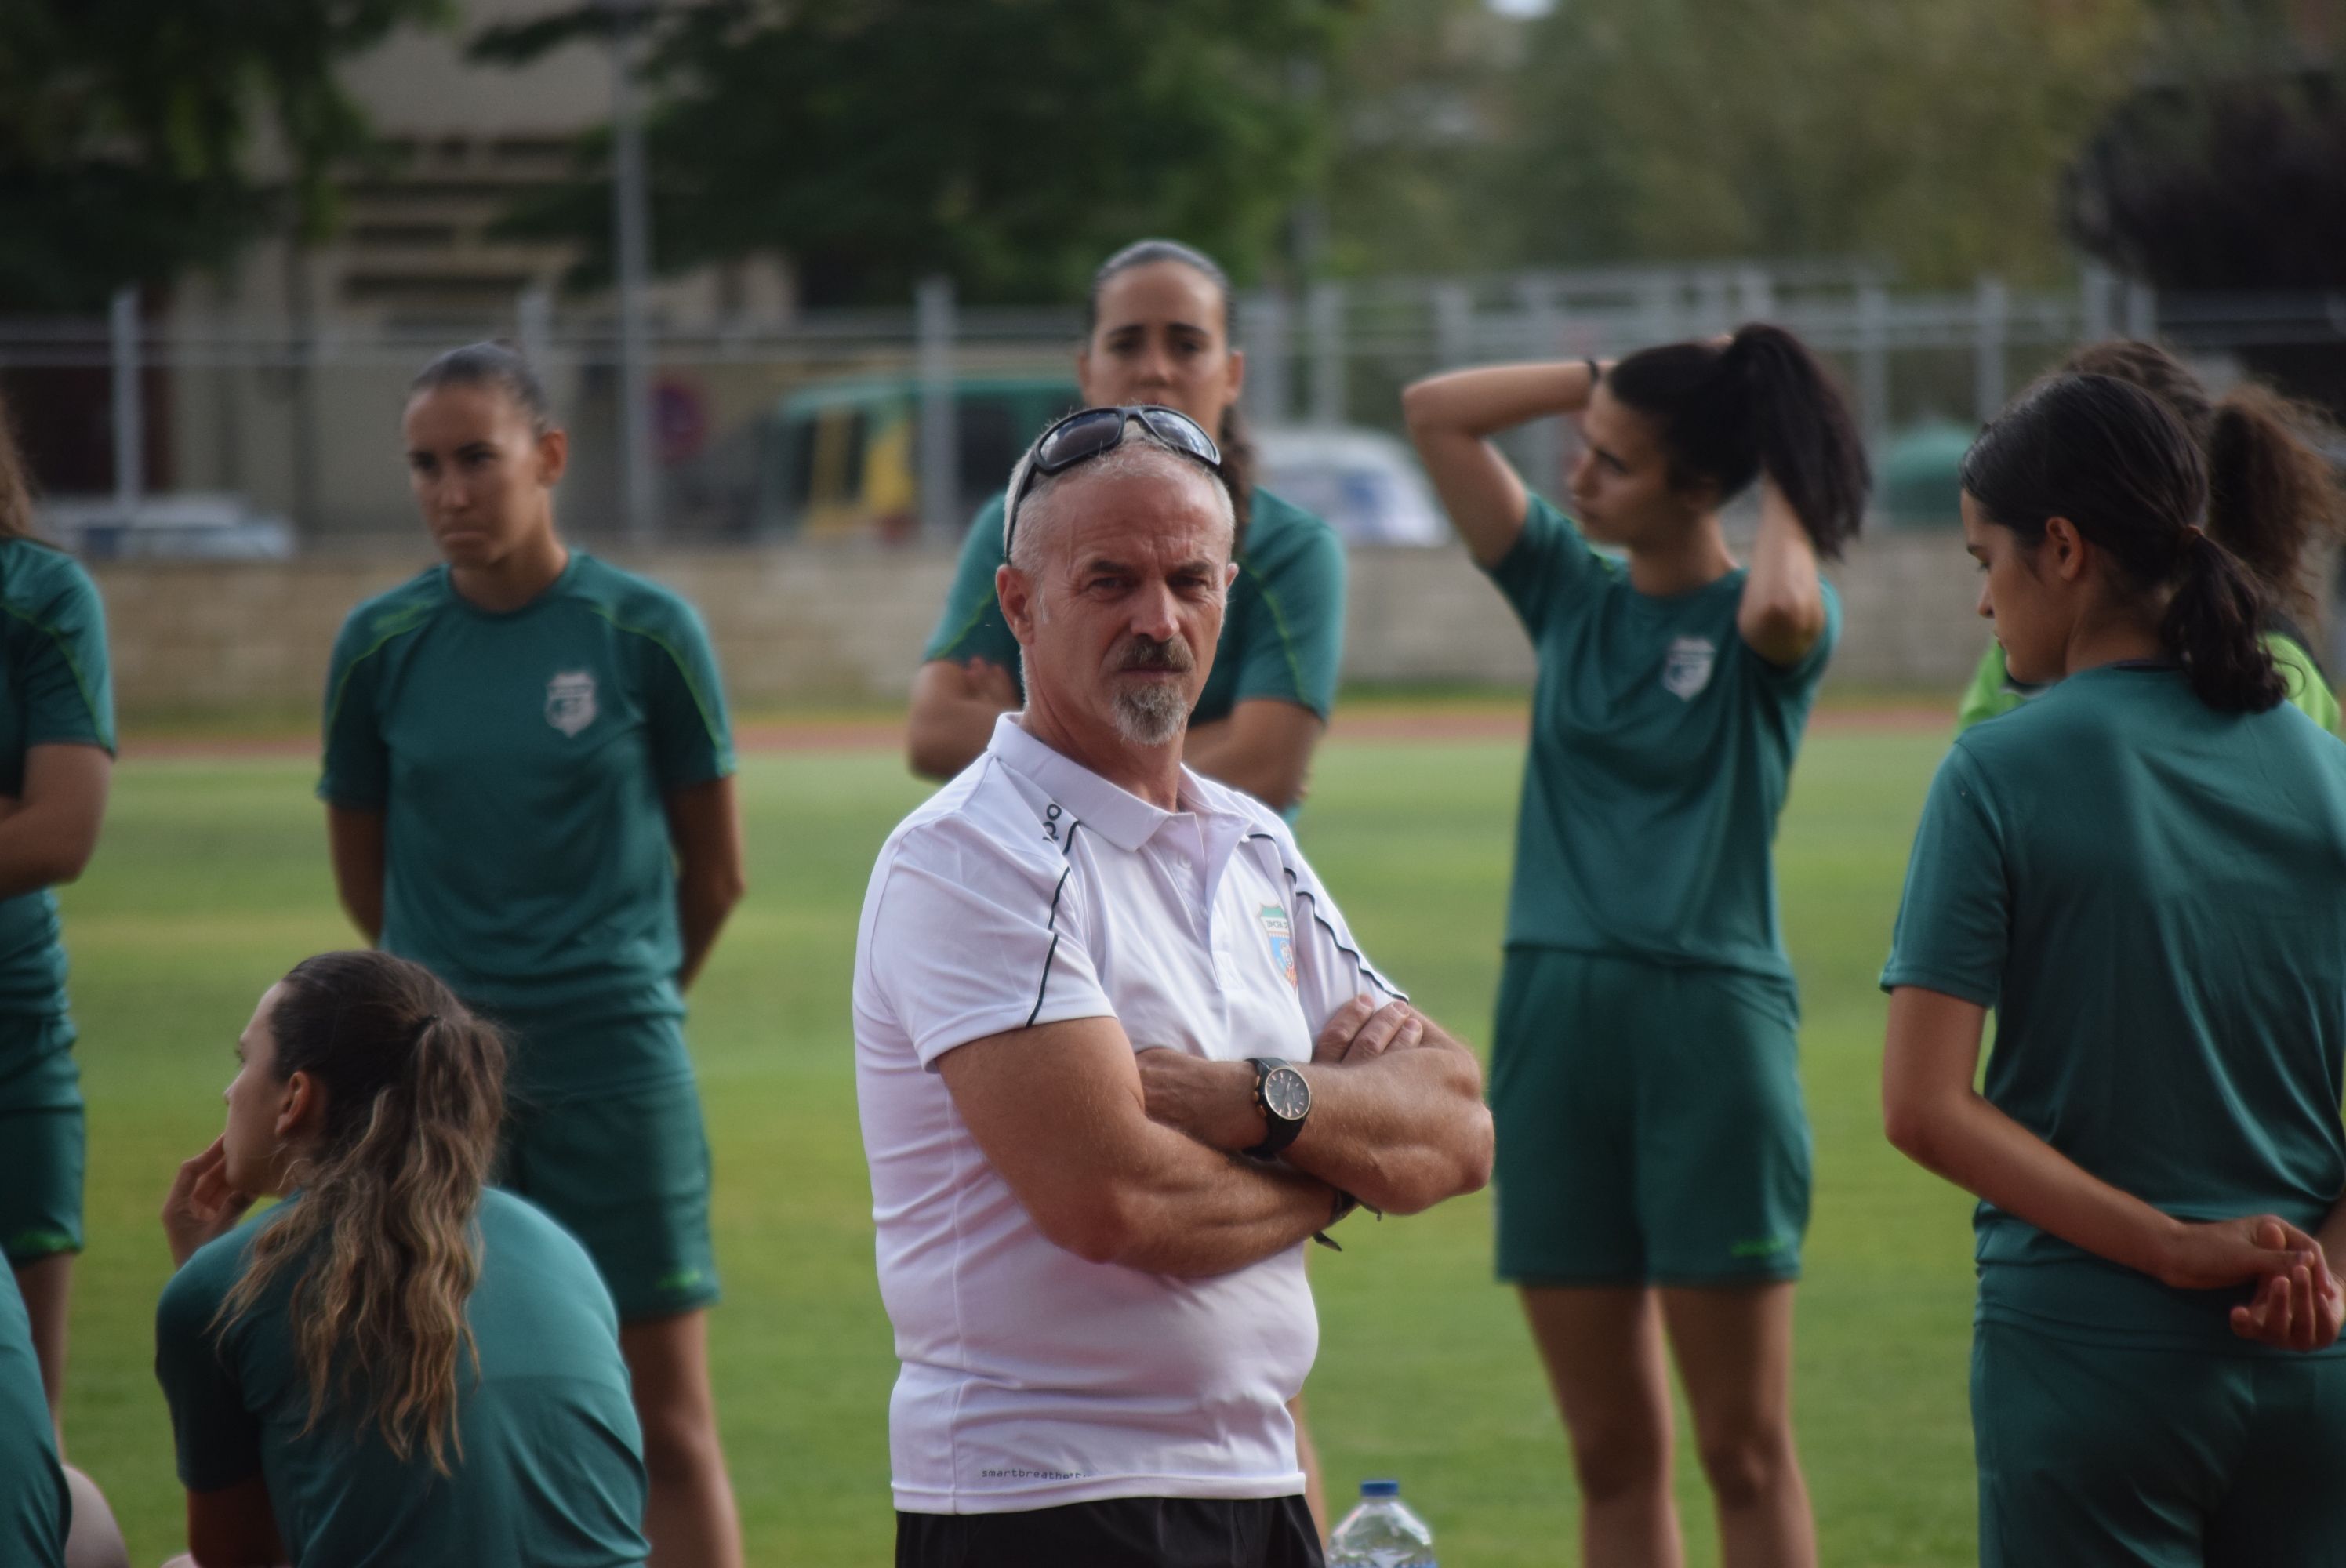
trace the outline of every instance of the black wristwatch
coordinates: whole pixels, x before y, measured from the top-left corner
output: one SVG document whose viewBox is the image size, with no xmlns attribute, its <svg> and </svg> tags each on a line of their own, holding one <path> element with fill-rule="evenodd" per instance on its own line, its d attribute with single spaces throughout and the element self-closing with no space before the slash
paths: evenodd
<svg viewBox="0 0 2346 1568">
<path fill-rule="evenodd" d="M 1265 1117 L 1267 1132 L 1260 1143 L 1241 1152 L 1252 1158 L 1265 1159 L 1274 1157 L 1296 1139 L 1312 1106 L 1309 1083 L 1292 1064 L 1276 1058 L 1249 1058 L 1256 1073 L 1254 1104 Z"/>
</svg>

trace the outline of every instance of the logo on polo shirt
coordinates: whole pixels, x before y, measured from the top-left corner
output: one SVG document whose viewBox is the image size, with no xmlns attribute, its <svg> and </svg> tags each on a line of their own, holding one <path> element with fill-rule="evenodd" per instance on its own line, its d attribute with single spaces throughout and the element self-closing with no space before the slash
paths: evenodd
<svg viewBox="0 0 2346 1568">
<path fill-rule="evenodd" d="M 1288 912 L 1279 904 L 1260 906 L 1260 917 L 1269 940 L 1274 962 L 1280 967 L 1290 986 L 1297 986 L 1299 982 L 1291 925 Z"/>
<path fill-rule="evenodd" d="M 593 723 L 597 716 L 596 679 L 589 671 L 557 672 L 548 682 L 545 712 L 549 724 L 567 737 L 575 737 Z"/>
<path fill-rule="evenodd" d="M 1669 644 L 1662 681 L 1666 690 L 1683 700 L 1690 700 L 1706 687 L 1712 675 L 1716 654 L 1716 644 L 1709 639 L 1697 636 L 1680 636 Z"/>
</svg>

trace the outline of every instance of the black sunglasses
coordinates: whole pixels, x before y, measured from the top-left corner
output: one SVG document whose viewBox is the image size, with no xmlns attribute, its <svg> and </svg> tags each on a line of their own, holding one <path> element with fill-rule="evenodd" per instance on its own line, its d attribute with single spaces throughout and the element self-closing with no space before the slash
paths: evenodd
<svg viewBox="0 0 2346 1568">
<path fill-rule="evenodd" d="M 1128 421 L 1137 420 L 1150 434 L 1174 451 L 1199 461 L 1219 475 L 1223 458 L 1215 442 L 1197 422 L 1179 411 L 1158 404 L 1086 408 L 1066 416 L 1049 427 L 1036 442 L 1005 513 L 1004 556 L 1008 558 L 1020 504 L 1040 477 L 1054 475 L 1116 448 L 1123 441 Z"/>
</svg>

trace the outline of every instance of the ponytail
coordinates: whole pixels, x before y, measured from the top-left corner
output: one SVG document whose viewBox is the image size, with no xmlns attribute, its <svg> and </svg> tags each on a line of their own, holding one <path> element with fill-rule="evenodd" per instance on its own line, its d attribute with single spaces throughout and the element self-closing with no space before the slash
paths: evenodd
<svg viewBox="0 0 2346 1568">
<path fill-rule="evenodd" d="M 1686 487 L 1707 483 L 1716 486 L 1721 502 L 1731 499 L 1765 473 L 1783 494 L 1821 556 L 1837 559 L 1862 527 L 1872 477 L 1862 443 L 1846 401 L 1821 363 L 1796 337 L 1779 327 L 1756 322 L 1740 328 L 1722 349 L 1710 343 L 1678 343 L 1645 350 L 1623 359 L 1607 375 L 1606 383 L 1617 399 L 1653 422 L 1670 463 L 1672 484 Z"/>
<path fill-rule="evenodd" d="M 0 402 L 0 540 L 34 537 L 31 489 L 23 458 L 15 441 L 5 401 Z"/>
<path fill-rule="evenodd" d="M 2271 601 L 2310 623 L 2319 613 L 2301 575 L 2309 546 L 2346 531 L 2346 500 L 2320 446 L 2326 422 L 2321 412 L 2256 382 L 2243 382 L 2216 401 L 2188 366 L 2156 343 L 2118 338 L 2088 345 L 2070 355 L 2066 370 L 2116 377 L 2152 394 L 2174 414 L 2206 456 L 2208 471 L 2208 532 L 2257 577 Z"/>
<path fill-rule="evenodd" d="M 296 1363 L 310 1393 L 307 1433 L 320 1427 L 329 1409 L 357 1410 L 403 1463 L 421 1451 L 443 1476 L 462 1451 L 456 1428 L 459 1358 L 479 1359 L 465 1308 L 480 1272 L 474 1226 L 503 1114 L 504 1045 L 495 1030 L 473 1016 L 427 970 L 376 952 L 319 954 L 299 965 L 282 981 L 270 1022 L 279 1077 L 308 1073 L 324 1094 L 324 1124 L 314 1145 L 302 1152 L 291 1178 L 300 1196 L 253 1237 L 243 1273 L 222 1304 L 219 1322 L 231 1321 L 253 1308 L 280 1275 L 292 1275 L 288 1308 Z"/>
<path fill-rule="evenodd" d="M 2200 700 L 2224 712 L 2262 712 L 2287 699 L 2285 681 L 2262 641 L 2261 627 L 2267 600 L 2256 577 L 2242 562 L 2208 533 L 2195 528 L 2186 534 L 2178 582 L 2159 627 L 2162 644 L 2174 652 Z"/>
<path fill-rule="evenodd" d="M 1234 402 L 1225 412 L 1217 433 L 1217 443 L 1223 460 L 1219 474 L 1231 500 L 1234 516 L 1233 557 L 1242 552 L 1251 513 L 1251 502 L 1259 463 L 1259 452 L 1252 440 L 1251 429 Z"/>
<path fill-rule="evenodd" d="M 2108 375 L 2067 373 L 2052 376 L 2025 390 L 1975 441 L 1960 464 L 1961 484 L 1988 521 L 2010 530 L 2029 549 L 2041 542 L 2049 520 L 2061 516 L 2109 557 L 2115 586 L 2147 597 L 2168 595 L 2158 626 L 2161 644 L 2178 659 L 2200 701 L 2225 713 L 2266 711 L 2285 698 L 2284 683 L 2260 637 L 2267 595 L 2254 575 L 2198 523 L 2208 502 L 2208 471 L 2199 446 L 2167 403 L 2135 384 Z"/>
<path fill-rule="evenodd" d="M 2337 535 L 2346 523 L 2346 503 L 2328 462 L 2308 436 L 2320 416 L 2266 387 L 2247 382 L 2228 392 L 2216 406 L 2207 447 L 2209 467 L 2208 531 L 2259 579 L 2273 600 L 2310 622 L 2317 610 L 2300 571 L 2310 545 Z"/>
</svg>

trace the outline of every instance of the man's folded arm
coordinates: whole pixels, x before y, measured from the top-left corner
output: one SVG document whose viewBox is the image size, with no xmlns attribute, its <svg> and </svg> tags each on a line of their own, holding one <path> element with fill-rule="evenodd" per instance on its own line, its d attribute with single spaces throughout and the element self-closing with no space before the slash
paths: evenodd
<svg viewBox="0 0 2346 1568">
<path fill-rule="evenodd" d="M 1088 1260 L 1175 1276 L 1203 1277 L 1229 1272 L 1291 1247 L 1328 1223 L 1335 1196 L 1328 1184 L 1302 1172 L 1237 1159 L 1149 1119 L 1131 1045 L 1115 1017 L 1095 1015 L 1008 1031 L 950 1049 L 934 1064 L 981 1149 L 1050 1241 Z"/>
<path fill-rule="evenodd" d="M 1311 1089 L 1312 1108 L 1301 1130 L 1281 1156 L 1285 1162 L 1387 1213 L 1412 1214 L 1484 1186 L 1490 1178 L 1494 1147 L 1492 1117 L 1484 1101 L 1481 1066 L 1469 1050 L 1421 1013 L 1413 1013 L 1423 1027 L 1423 1043 L 1385 1051 L 1368 1059 L 1311 1063 L 1299 1067 Z"/>
<path fill-rule="evenodd" d="M 1412 1214 L 1484 1186 L 1489 1179 L 1494 1146 L 1491 1115 L 1483 1101 L 1480 1064 L 1467 1049 L 1405 1003 L 1366 994 L 1339 1008 L 1319 1039 L 1311 1064 L 1296 1064 L 1311 1088 L 1311 1108 L 1300 1131 L 1280 1159 L 1383 1212 Z M 1267 1125 L 1255 1099 L 1256 1070 L 1247 1062 L 1205 1061 L 1169 1050 L 1148 1050 L 1138 1059 L 1148 1113 L 1159 1122 L 1219 1151 L 1241 1151 L 1263 1141 Z"/>
</svg>

